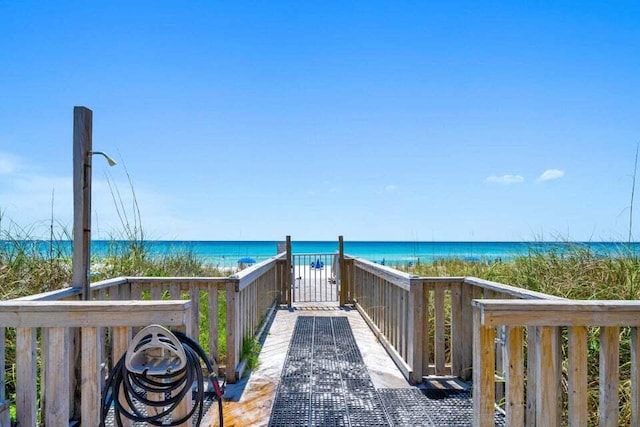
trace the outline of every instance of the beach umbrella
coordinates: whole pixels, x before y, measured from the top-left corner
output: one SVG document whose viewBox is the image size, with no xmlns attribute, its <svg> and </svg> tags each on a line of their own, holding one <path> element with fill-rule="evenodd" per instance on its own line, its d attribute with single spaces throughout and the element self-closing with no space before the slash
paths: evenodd
<svg viewBox="0 0 640 427">
<path fill-rule="evenodd" d="M 238 263 L 245 264 L 254 264 L 256 263 L 255 259 L 254 259 L 250 257 L 243 257 L 238 260 Z"/>
<path fill-rule="evenodd" d="M 320 259 L 316 259 L 316 261 L 312 262 L 311 263 L 311 268 L 316 269 L 320 269 L 324 268 L 324 261 L 323 263 Z"/>
</svg>

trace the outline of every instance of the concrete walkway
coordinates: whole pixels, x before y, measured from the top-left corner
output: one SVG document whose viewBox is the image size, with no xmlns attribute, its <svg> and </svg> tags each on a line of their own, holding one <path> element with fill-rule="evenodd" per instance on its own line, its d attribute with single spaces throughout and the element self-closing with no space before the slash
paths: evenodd
<svg viewBox="0 0 640 427">
<path fill-rule="evenodd" d="M 399 389 L 412 387 L 405 379 L 357 311 L 349 308 L 340 308 L 333 304 L 300 305 L 291 310 L 283 309 L 277 311 L 259 356 L 259 367 L 246 378 L 236 384 L 228 386 L 224 404 L 224 422 L 226 427 L 268 426 L 272 406 L 294 327 L 298 316 L 346 316 L 371 378 L 376 389 L 388 388 Z M 216 426 L 218 418 L 217 407 L 214 405 L 205 418 L 202 426 Z"/>
</svg>

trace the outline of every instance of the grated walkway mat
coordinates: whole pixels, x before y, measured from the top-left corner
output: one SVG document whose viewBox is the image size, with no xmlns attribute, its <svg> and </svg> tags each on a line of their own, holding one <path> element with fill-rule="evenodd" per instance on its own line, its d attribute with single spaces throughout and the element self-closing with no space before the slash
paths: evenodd
<svg viewBox="0 0 640 427">
<path fill-rule="evenodd" d="M 268 425 L 274 427 L 336 426 L 355 427 L 402 426 L 472 426 L 472 400 L 470 390 L 424 389 L 412 388 L 375 390 L 350 327 L 347 317 L 329 317 L 299 316 L 296 322 Z M 504 416 L 496 414 L 495 426 L 505 426 Z"/>
<path fill-rule="evenodd" d="M 472 397 L 469 390 L 414 389 L 380 389 L 378 391 L 393 426 L 472 426 Z M 495 426 L 506 426 L 504 416 L 496 411 Z M 430 418 L 430 422 L 425 421 Z"/>
<path fill-rule="evenodd" d="M 203 403 L 203 419 L 207 413 L 210 408 L 216 401 L 215 397 L 211 394 L 205 394 L 205 398 Z M 114 411 L 112 406 L 109 412 L 105 421 L 105 427 L 115 427 L 116 425 L 114 417 Z M 146 414 L 146 407 L 138 402 L 139 401 L 134 401 L 136 407 L 141 413 Z M 131 425 L 134 427 L 142 427 L 149 425 L 145 422 L 133 422 Z M 163 425 L 170 425 L 171 417 L 167 416 L 163 421 Z M 195 414 L 194 414 L 192 423 L 193 427 L 199 427 L 196 423 L 197 418 Z"/>
<path fill-rule="evenodd" d="M 390 426 L 381 400 L 372 383 L 349 324 L 347 317 L 328 317 L 300 316 L 297 320 L 273 406 L 269 425 L 274 427 L 287 426 L 361 426 L 365 427 Z"/>
</svg>

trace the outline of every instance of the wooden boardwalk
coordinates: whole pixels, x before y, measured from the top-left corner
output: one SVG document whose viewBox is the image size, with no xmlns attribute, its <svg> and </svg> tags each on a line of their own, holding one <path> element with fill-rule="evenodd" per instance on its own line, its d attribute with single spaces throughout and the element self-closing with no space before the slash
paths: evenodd
<svg viewBox="0 0 640 427">
<path fill-rule="evenodd" d="M 409 401 L 416 402 L 416 398 L 424 398 L 424 387 L 419 388 L 411 386 L 406 380 L 383 348 L 358 312 L 349 308 L 341 308 L 334 304 L 327 303 L 322 305 L 315 303 L 277 311 L 267 332 L 263 347 L 259 357 L 259 367 L 246 378 L 235 384 L 229 385 L 224 404 L 224 414 L 225 426 L 268 426 L 271 418 L 273 427 L 279 425 L 277 419 L 272 419 L 272 411 L 295 327 L 296 323 L 301 316 L 305 318 L 319 318 L 328 317 L 346 319 L 352 332 L 371 384 L 381 394 L 377 401 L 382 400 L 388 407 L 397 401 L 400 412 L 410 410 L 426 422 L 417 424 L 415 416 L 410 423 L 395 423 L 391 413 L 391 423 L 367 424 L 370 425 L 439 425 L 425 421 L 430 419 L 425 411 L 429 404 L 425 401 L 424 408 L 409 407 Z M 466 407 L 463 412 L 469 415 L 463 417 L 465 422 L 452 425 L 471 425 L 471 400 L 465 383 L 451 379 L 446 381 L 432 381 L 434 387 L 456 390 L 466 394 L 463 403 Z M 212 426 L 217 425 L 218 412 L 214 407 L 207 416 L 203 425 Z M 334 418 L 334 425 L 361 425 L 348 419 L 344 422 Z M 442 395 L 436 395 L 429 410 L 439 403 L 446 403 Z M 298 424 L 285 425 L 308 425 L 305 414 Z M 459 420 L 462 407 L 454 408 Z M 395 419 L 400 419 L 401 415 L 396 414 Z M 341 408 L 334 408 L 339 412 Z"/>
<path fill-rule="evenodd" d="M 230 388 L 225 402 L 227 425 L 268 425 L 297 316 L 346 316 L 375 389 L 388 408 L 395 402 L 419 412 L 427 406 L 434 425 L 451 425 L 455 415 L 457 424 L 493 427 L 504 407 L 509 425 L 533 425 L 537 423 L 586 425 L 590 415 L 589 396 L 598 389 L 590 379 L 588 343 L 592 341 L 587 328 L 599 328 L 600 353 L 598 360 L 599 383 L 607 385 L 597 403 L 602 425 L 640 425 L 640 368 L 640 301 L 585 301 L 569 300 L 474 277 L 420 277 L 344 254 L 341 238 L 338 260 L 318 269 L 317 255 L 312 261 L 321 286 L 308 293 L 312 274 L 293 276 L 291 246 L 288 238 L 287 251 L 228 277 L 118 277 L 92 283 L 89 290 L 76 286 L 0 303 L 0 385 L 8 363 L 16 371 L 15 392 L 8 396 L 9 387 L 0 387 L 0 425 L 9 425 L 9 405 L 15 403 L 17 423 L 34 426 L 39 419 L 48 425 L 66 425 L 80 417 L 85 425 L 97 425 L 100 417 L 100 386 L 103 369 L 122 357 L 128 346 L 134 329 L 156 323 L 186 332 L 192 338 L 208 332 L 207 353 L 218 360 L 223 349 L 229 382 L 243 374 L 242 343 L 263 331 L 262 318 L 273 313 L 273 305 L 298 300 L 291 293 L 316 299 L 338 298 L 340 305 L 355 304 L 357 311 L 327 303 L 276 311 L 260 355 L 260 368 Z M 444 374 L 473 381 L 473 402 L 457 380 L 443 380 Z M 621 327 L 629 328 L 632 351 L 622 351 Z M 9 352 L 7 329 L 16 328 L 17 353 Z M 629 411 L 622 412 L 619 396 L 623 389 L 630 391 Z M 219 336 L 220 307 L 225 306 L 225 337 Z M 631 366 L 630 382 L 620 376 L 621 366 Z M 201 425 L 213 425 L 218 415 L 214 410 Z M 567 371 L 570 393 L 558 386 Z M 188 400 L 177 409 L 178 415 L 189 412 Z M 337 279 L 340 293 L 327 292 Z M 558 338 L 567 334 L 570 344 L 566 347 Z M 408 384 L 404 377 L 421 384 L 419 389 Z M 75 385 L 81 384 L 81 396 L 74 396 Z M 558 402 L 569 401 L 567 414 Z M 81 334 L 81 348 L 72 336 Z M 218 340 L 224 339 L 227 346 L 221 347 Z M 453 387 L 453 392 L 440 391 Z"/>
</svg>

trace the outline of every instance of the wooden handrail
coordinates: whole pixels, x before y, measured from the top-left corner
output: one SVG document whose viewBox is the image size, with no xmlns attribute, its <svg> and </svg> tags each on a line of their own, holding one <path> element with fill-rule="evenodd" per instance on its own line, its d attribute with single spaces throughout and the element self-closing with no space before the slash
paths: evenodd
<svg viewBox="0 0 640 427">
<path fill-rule="evenodd" d="M 355 263 L 356 267 L 373 274 L 407 291 L 410 291 L 410 282 L 412 278 L 418 278 L 418 277 L 392 268 L 387 266 L 380 265 L 364 259 L 356 258 Z"/>
<path fill-rule="evenodd" d="M 536 300 L 532 301 L 514 300 L 475 300 L 472 305 L 480 310 L 480 320 L 482 325 L 491 326 L 507 325 L 512 326 L 640 326 L 640 301 L 580 300 Z"/>
<path fill-rule="evenodd" d="M 67 287 L 62 289 L 42 293 L 16 298 L 11 301 L 53 301 L 68 298 L 81 296 L 82 290 L 78 288 Z"/>
<path fill-rule="evenodd" d="M 96 282 L 90 284 L 90 290 L 93 291 L 115 287 L 125 284 L 129 279 L 125 277 L 118 277 L 116 278 L 107 279 Z"/>
<path fill-rule="evenodd" d="M 136 282 L 143 284 L 166 283 L 168 282 L 181 284 L 186 283 L 209 284 L 210 283 L 224 283 L 229 279 L 226 277 L 125 277 L 126 281 L 130 283 Z"/>
<path fill-rule="evenodd" d="M 562 300 L 567 300 L 564 298 L 555 296 L 512 286 L 500 283 L 472 277 L 464 277 L 464 283 L 488 290 L 494 291 L 517 298 L 524 299 Z"/>
<path fill-rule="evenodd" d="M 228 279 L 237 281 L 238 292 L 242 290 L 252 283 L 258 278 L 271 269 L 275 266 L 276 262 L 280 255 L 277 257 L 273 257 L 256 264 L 245 269 L 229 277 Z"/>
<path fill-rule="evenodd" d="M 0 324 L 6 327 L 26 328 L 47 327 L 95 327 L 118 326 L 143 326 L 153 323 L 176 325 L 185 323 L 184 316 L 191 306 L 191 301 L 60 301 L 19 301 L 12 300 L 0 302 Z"/>
</svg>

